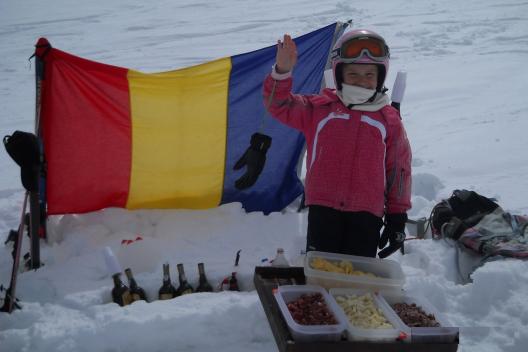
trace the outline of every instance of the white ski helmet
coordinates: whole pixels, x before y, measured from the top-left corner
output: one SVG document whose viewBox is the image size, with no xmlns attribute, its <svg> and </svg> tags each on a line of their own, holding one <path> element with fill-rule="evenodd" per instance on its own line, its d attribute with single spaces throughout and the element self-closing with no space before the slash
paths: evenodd
<svg viewBox="0 0 528 352">
<path fill-rule="evenodd" d="M 363 64 L 375 64 L 378 68 L 378 81 L 376 90 L 380 92 L 384 89 L 384 83 L 388 72 L 389 66 L 390 51 L 383 37 L 372 31 L 363 29 L 357 29 L 348 32 L 342 35 L 335 44 L 331 54 L 332 67 L 335 85 L 337 90 L 342 90 L 342 64 L 350 63 Z"/>
</svg>

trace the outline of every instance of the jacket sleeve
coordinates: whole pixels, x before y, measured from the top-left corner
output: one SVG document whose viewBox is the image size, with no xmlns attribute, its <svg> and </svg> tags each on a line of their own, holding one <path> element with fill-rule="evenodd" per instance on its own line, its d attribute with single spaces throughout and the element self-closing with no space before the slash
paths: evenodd
<svg viewBox="0 0 528 352">
<path fill-rule="evenodd" d="M 307 96 L 291 94 L 292 84 L 292 77 L 281 80 L 276 80 L 269 74 L 264 81 L 263 94 L 265 107 L 272 116 L 290 127 L 303 131 L 309 126 L 312 118 L 313 107 Z"/>
<path fill-rule="evenodd" d="M 386 178 L 387 182 L 386 195 L 386 214 L 406 213 L 411 207 L 411 159 L 412 157 L 410 145 L 403 125 L 398 115 L 398 116 L 389 120 L 389 132 L 387 138 L 386 163 Z"/>
</svg>

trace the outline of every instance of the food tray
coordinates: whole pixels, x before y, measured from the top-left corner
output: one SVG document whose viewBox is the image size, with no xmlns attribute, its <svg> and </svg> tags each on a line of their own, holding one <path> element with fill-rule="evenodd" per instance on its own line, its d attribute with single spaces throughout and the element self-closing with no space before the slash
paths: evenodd
<svg viewBox="0 0 528 352">
<path fill-rule="evenodd" d="M 286 321 L 290 331 L 295 341 L 337 341 L 341 339 L 342 335 L 346 328 L 348 323 L 346 316 L 343 315 L 341 310 L 335 301 L 328 293 L 325 289 L 319 286 L 307 285 L 287 285 L 278 287 L 274 294 L 280 309 L 283 317 Z M 296 322 L 292 316 L 287 305 L 305 294 L 317 294 L 321 294 L 328 310 L 336 320 L 336 324 L 326 325 L 303 325 Z"/>
<path fill-rule="evenodd" d="M 365 257 L 333 253 L 314 251 L 309 251 L 306 256 L 304 266 L 304 271 L 306 278 L 308 284 L 313 284 L 322 286 L 328 289 L 333 288 L 365 288 L 373 291 L 382 290 L 386 291 L 391 290 L 396 292 L 401 290 L 405 282 L 405 277 L 403 272 L 399 263 L 393 260 Z M 364 275 L 357 275 L 331 272 L 315 269 L 311 265 L 313 258 L 319 258 L 331 263 L 346 262 L 351 263 L 354 270 L 369 274 L 373 274 L 375 277 Z"/>
<path fill-rule="evenodd" d="M 329 341 L 299 342 L 294 340 L 283 317 L 272 291 L 280 285 L 304 285 L 306 281 L 303 267 L 288 267 L 284 268 L 272 267 L 255 267 L 254 282 L 256 290 L 266 315 L 279 350 L 281 352 L 318 352 L 322 351 L 329 352 L 348 352 L 352 351 L 357 352 L 456 352 L 458 348 L 458 341 L 450 343 L 420 343 L 384 342 L 348 341 L 349 340 Z"/>
<path fill-rule="evenodd" d="M 441 325 L 438 327 L 408 327 L 410 331 L 412 341 L 419 342 L 437 342 L 441 343 L 457 341 L 459 336 L 459 329 L 456 327 L 451 327 L 451 324 L 445 319 L 443 315 L 438 312 L 434 306 L 429 303 L 426 299 L 417 295 L 411 295 L 404 293 L 386 293 L 380 292 L 380 299 L 387 307 L 391 309 L 392 305 L 396 303 L 404 303 L 411 304 L 413 303 L 420 307 L 425 313 L 434 315 L 436 321 Z M 407 325 L 402 321 L 402 324 Z"/>
</svg>

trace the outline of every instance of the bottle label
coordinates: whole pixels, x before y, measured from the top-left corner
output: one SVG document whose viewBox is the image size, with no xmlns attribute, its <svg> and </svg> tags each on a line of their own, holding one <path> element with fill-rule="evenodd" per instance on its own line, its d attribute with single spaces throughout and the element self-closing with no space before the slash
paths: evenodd
<svg viewBox="0 0 528 352">
<path fill-rule="evenodd" d="M 122 295 L 123 306 L 125 306 L 131 304 L 133 302 L 132 297 L 129 292 L 130 291 L 125 291 Z"/>
<path fill-rule="evenodd" d="M 170 293 L 163 293 L 159 295 L 159 299 L 162 300 L 166 300 L 174 298 L 172 297 L 174 296 Z"/>
<path fill-rule="evenodd" d="M 182 291 L 181 294 L 182 295 L 189 294 L 193 293 L 193 290 L 191 289 L 186 289 Z"/>
<path fill-rule="evenodd" d="M 139 294 L 137 293 L 132 293 L 131 295 L 132 301 L 137 301 L 141 300 L 141 298 Z"/>
</svg>

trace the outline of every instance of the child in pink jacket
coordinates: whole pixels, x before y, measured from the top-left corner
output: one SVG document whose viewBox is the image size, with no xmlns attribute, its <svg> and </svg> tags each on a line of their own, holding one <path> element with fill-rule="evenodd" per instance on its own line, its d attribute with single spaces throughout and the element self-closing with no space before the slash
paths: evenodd
<svg viewBox="0 0 528 352">
<path fill-rule="evenodd" d="M 382 37 L 369 30 L 353 30 L 343 35 L 337 42 L 332 52 L 332 64 L 336 90 L 324 89 L 320 95 L 303 96 L 291 93 L 292 82 L 291 73 L 297 61 L 296 45 L 289 35 L 284 35 L 283 41 L 278 41 L 276 61 L 271 74 L 264 81 L 264 101 L 271 115 L 287 125 L 299 130 L 304 134 L 307 144 L 307 171 L 305 183 L 305 204 L 309 207 L 306 251 L 312 250 L 375 257 L 378 248 L 383 249 L 389 241 L 389 246 L 378 254 L 382 259 L 400 248 L 405 238 L 406 211 L 411 207 L 410 197 L 411 185 L 411 152 L 409 143 L 398 111 L 391 106 L 384 86 L 389 64 L 389 49 Z M 380 239 L 380 230 L 384 224 L 384 229 Z"/>
</svg>

